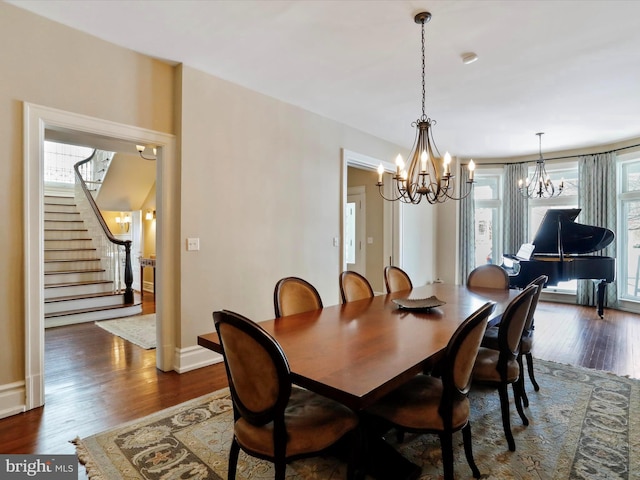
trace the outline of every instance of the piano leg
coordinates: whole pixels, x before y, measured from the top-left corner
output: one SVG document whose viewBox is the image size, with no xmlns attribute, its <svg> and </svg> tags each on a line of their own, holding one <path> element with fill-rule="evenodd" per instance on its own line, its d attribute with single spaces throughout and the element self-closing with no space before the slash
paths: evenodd
<svg viewBox="0 0 640 480">
<path fill-rule="evenodd" d="M 600 318 L 603 318 L 603 307 L 606 290 L 607 281 L 601 279 L 597 284 L 597 312 Z"/>
</svg>

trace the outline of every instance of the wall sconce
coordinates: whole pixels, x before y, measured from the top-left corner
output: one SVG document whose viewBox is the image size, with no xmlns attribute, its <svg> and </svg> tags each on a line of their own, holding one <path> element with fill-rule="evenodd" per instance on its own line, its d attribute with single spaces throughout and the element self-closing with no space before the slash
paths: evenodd
<svg viewBox="0 0 640 480">
<path fill-rule="evenodd" d="M 115 221 L 120 227 L 121 231 L 129 232 L 131 223 L 132 222 L 131 217 L 129 214 L 122 214 L 121 212 L 120 216 L 116 216 Z"/>
<path fill-rule="evenodd" d="M 147 210 L 146 214 L 145 215 L 145 220 L 155 220 L 156 218 L 156 211 L 154 210 Z"/>
<path fill-rule="evenodd" d="M 153 156 L 152 157 L 148 157 L 144 155 L 144 153 L 146 149 L 146 147 L 142 145 L 136 145 L 136 148 L 142 158 L 146 160 L 150 160 L 152 161 L 156 160 L 157 151 L 156 147 L 152 147 L 153 152 Z"/>
</svg>

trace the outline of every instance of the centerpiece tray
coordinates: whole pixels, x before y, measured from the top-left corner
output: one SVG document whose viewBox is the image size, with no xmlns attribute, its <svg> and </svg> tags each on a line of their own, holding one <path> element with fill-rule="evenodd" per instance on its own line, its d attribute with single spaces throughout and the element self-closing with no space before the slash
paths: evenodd
<svg viewBox="0 0 640 480">
<path fill-rule="evenodd" d="M 417 299 L 412 299 L 408 298 L 404 299 L 393 299 L 392 301 L 401 308 L 409 310 L 426 310 L 446 304 L 447 303 L 439 299 L 435 296 L 431 296 L 427 298 Z"/>
</svg>

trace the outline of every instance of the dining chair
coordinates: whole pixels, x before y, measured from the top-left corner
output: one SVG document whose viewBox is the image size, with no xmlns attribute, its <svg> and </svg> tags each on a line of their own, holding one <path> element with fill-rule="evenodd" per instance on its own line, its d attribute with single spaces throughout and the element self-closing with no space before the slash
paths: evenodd
<svg viewBox="0 0 640 480">
<path fill-rule="evenodd" d="M 359 421 L 357 415 L 346 406 L 305 389 L 293 387 L 289 365 L 285 354 L 275 339 L 256 323 L 236 313 L 224 310 L 213 312 L 214 324 L 220 339 L 233 406 L 234 419 L 233 434 L 229 457 L 228 480 L 235 479 L 240 448 L 249 455 L 274 462 L 275 468 L 275 480 L 285 479 L 286 465 L 296 459 L 316 455 L 323 452 L 347 435 L 351 434 L 351 452 L 347 477 L 352 479 L 356 472 L 355 463 L 359 455 Z"/>
<path fill-rule="evenodd" d="M 534 316 L 542 290 L 548 280 L 548 275 L 541 275 L 529 283 L 529 285 L 535 285 L 539 288 L 534 295 L 532 301 L 523 331 L 518 359 L 519 368 L 521 373 L 519 379 L 521 386 L 523 405 L 528 408 L 529 403 L 524 384 L 524 366 L 523 357 L 526 357 L 528 374 L 535 391 L 541 390 L 534 376 L 532 350 L 533 344 L 534 322 Z M 499 328 L 497 325 L 487 328 L 481 346 L 494 349 L 499 350 L 498 334 Z"/>
<path fill-rule="evenodd" d="M 368 298 L 372 298 L 374 294 L 373 290 L 368 280 L 360 274 L 354 271 L 343 271 L 339 276 L 340 291 L 343 303 L 345 303 Z"/>
<path fill-rule="evenodd" d="M 524 426 L 528 425 L 529 421 L 523 410 L 521 384 L 518 380 L 520 376 L 520 368 L 517 360 L 520 348 L 522 335 L 533 298 L 538 289 L 537 285 L 529 285 L 516 297 L 509 304 L 504 311 L 498 329 L 498 350 L 484 347 L 480 347 L 474 364 L 472 376 L 474 382 L 497 385 L 499 393 L 503 427 L 510 452 L 515 450 L 515 442 L 511 431 L 508 392 L 508 385 L 511 384 L 513 389 L 516 408 Z"/>
<path fill-rule="evenodd" d="M 470 389 L 472 368 L 486 327 L 488 318 L 496 305 L 492 302 L 487 302 L 463 322 L 454 333 L 445 349 L 440 377 L 422 374 L 417 375 L 364 411 L 368 415 L 373 415 L 374 420 L 381 419 L 391 427 L 414 433 L 434 433 L 440 437 L 444 475 L 444 479 L 453 479 L 453 433 L 462 430 L 464 448 L 467 461 L 475 478 L 480 478 L 481 474 L 473 459 L 471 431 L 471 425 L 469 419 L 470 403 L 467 395 Z"/>
<path fill-rule="evenodd" d="M 323 308 L 323 304 L 320 296 L 316 288 L 311 284 L 305 280 L 297 277 L 286 277 L 279 280 L 276 284 L 274 290 L 274 309 L 276 318 Z"/>
<path fill-rule="evenodd" d="M 413 286 L 410 278 L 406 272 L 398 267 L 394 266 L 386 266 L 384 269 L 384 276 L 387 293 L 389 293 L 406 290 L 411 290 Z"/>
<path fill-rule="evenodd" d="M 493 264 L 486 264 L 477 267 L 470 272 L 467 279 L 467 287 L 477 287 L 503 289 L 509 289 L 509 277 L 506 271 L 500 266 Z"/>
</svg>

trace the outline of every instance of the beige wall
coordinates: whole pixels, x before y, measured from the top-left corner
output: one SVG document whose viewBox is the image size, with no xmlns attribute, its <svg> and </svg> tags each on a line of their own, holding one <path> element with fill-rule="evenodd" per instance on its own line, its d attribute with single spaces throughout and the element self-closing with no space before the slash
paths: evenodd
<svg viewBox="0 0 640 480">
<path fill-rule="evenodd" d="M 24 252 L 23 245 L 23 127 L 22 102 L 29 102 L 173 134 L 173 108 L 174 68 L 155 60 L 115 46 L 0 2 L 0 64 L 2 68 L 2 80 L 0 84 L 0 161 L 2 165 L 0 176 L 0 217 L 13 227 L 0 230 L 0 251 L 4 252 L 0 272 L 0 337 L 3 343 L 0 353 L 0 386 L 24 380 L 24 307 L 25 297 L 23 267 Z"/>
<path fill-rule="evenodd" d="M 273 317 L 273 288 L 279 278 L 291 275 L 303 277 L 315 285 L 327 305 L 339 303 L 338 278 L 340 268 L 340 248 L 333 246 L 333 237 L 341 237 L 341 149 L 345 148 L 378 158 L 394 158 L 398 147 L 311 113 L 184 66 L 181 73 L 182 108 L 179 126 L 182 158 L 181 227 L 183 241 L 188 237 L 200 237 L 200 252 L 190 252 L 181 247 L 181 347 L 193 345 L 197 335 L 212 329 L 212 311 L 223 308 L 234 310 L 256 320 Z"/>
<path fill-rule="evenodd" d="M 155 183 L 148 196 L 145 200 L 142 206 L 142 253 L 143 257 L 148 258 L 152 257 L 155 258 L 157 250 L 156 239 L 156 235 L 157 219 L 147 220 L 146 217 L 147 210 L 152 212 L 157 210 L 156 193 Z M 150 268 L 145 268 L 143 272 L 144 277 L 140 282 L 148 282 L 152 283 L 154 280 L 154 271 Z"/>
</svg>

